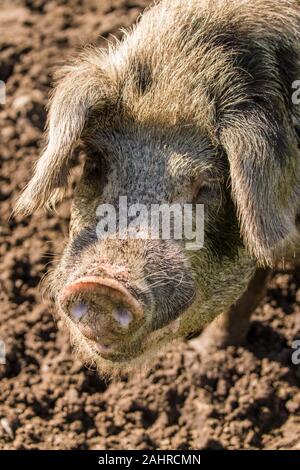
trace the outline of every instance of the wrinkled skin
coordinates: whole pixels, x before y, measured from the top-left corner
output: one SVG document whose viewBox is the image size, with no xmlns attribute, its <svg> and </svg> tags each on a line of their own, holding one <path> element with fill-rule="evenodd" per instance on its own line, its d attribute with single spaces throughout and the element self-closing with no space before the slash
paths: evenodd
<svg viewBox="0 0 300 470">
<path fill-rule="evenodd" d="M 70 330 L 75 348 L 85 361 L 94 362 L 101 373 L 115 374 L 132 370 L 149 359 L 164 344 L 174 339 L 193 335 L 220 314 L 227 311 L 243 294 L 256 269 L 256 264 L 270 266 L 298 237 L 296 219 L 299 212 L 300 188 L 299 139 L 293 123 L 300 120 L 300 109 L 291 100 L 292 83 L 300 77 L 300 10 L 298 1 L 253 0 L 249 1 L 163 0 L 147 12 L 120 44 L 111 45 L 108 51 L 87 50 L 75 61 L 60 72 L 50 108 L 48 145 L 38 163 L 33 177 L 20 199 L 19 208 L 28 213 L 40 206 L 56 202 L 65 190 L 73 150 L 81 141 L 86 158 L 83 172 L 74 195 L 69 241 L 59 264 L 49 278 L 50 291 L 57 305 L 58 312 Z M 143 203 L 149 208 L 151 204 L 200 203 L 205 205 L 205 246 L 197 251 L 186 250 L 185 240 L 139 240 L 126 236 L 122 239 L 98 238 L 96 230 L 98 205 L 108 203 L 116 206 L 120 196 L 127 196 L 128 204 Z"/>
</svg>

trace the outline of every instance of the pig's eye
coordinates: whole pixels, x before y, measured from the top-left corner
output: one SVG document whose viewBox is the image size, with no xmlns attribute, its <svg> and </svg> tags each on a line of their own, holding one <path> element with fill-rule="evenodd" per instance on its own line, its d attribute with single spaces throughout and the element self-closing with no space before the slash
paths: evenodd
<svg viewBox="0 0 300 470">
<path fill-rule="evenodd" d="M 196 192 L 195 201 L 196 201 L 203 204 L 208 203 L 220 198 L 220 190 L 219 185 L 214 182 L 202 182 L 200 186 L 197 190 Z"/>
<path fill-rule="evenodd" d="M 88 158 L 87 158 L 84 169 L 84 177 L 90 181 L 95 181 L 104 183 L 105 175 L 107 174 L 106 161 L 99 155 L 94 155 Z"/>
<path fill-rule="evenodd" d="M 102 168 L 101 161 L 93 161 L 89 160 L 86 162 L 85 169 L 85 175 L 89 177 L 95 177 L 100 176 L 102 172 Z"/>
</svg>

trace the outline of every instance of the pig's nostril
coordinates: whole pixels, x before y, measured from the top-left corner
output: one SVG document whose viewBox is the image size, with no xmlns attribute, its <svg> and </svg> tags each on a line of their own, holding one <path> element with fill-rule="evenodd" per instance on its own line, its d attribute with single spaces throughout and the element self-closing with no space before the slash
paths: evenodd
<svg viewBox="0 0 300 470">
<path fill-rule="evenodd" d="M 133 317 L 132 313 L 128 310 L 124 308 L 120 307 L 121 308 L 114 309 L 112 313 L 112 314 L 114 318 L 123 328 L 127 328 L 132 320 L 134 318 Z"/>
<path fill-rule="evenodd" d="M 73 305 L 70 310 L 71 315 L 77 320 L 79 320 L 87 313 L 88 309 L 88 305 L 82 302 L 80 302 Z"/>
<path fill-rule="evenodd" d="M 105 317 L 113 317 L 121 326 L 126 327 L 133 321 L 137 324 L 143 321 L 144 314 L 142 306 L 122 284 L 115 280 L 111 279 L 106 279 L 98 277 L 84 277 L 66 286 L 63 290 L 60 297 L 59 302 L 62 307 L 67 310 L 77 319 L 81 318 L 91 310 Z"/>
</svg>

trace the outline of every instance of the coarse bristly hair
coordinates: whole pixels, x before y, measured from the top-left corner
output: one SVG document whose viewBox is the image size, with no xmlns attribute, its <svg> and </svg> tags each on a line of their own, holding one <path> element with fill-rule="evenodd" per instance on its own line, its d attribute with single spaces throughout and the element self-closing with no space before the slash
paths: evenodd
<svg viewBox="0 0 300 470">
<path fill-rule="evenodd" d="M 262 264 L 271 264 L 277 251 L 297 238 L 296 219 L 299 209 L 300 186 L 299 149 L 292 118 L 300 118 L 300 107 L 292 102 L 293 82 L 300 79 L 300 0 L 186 0 L 162 0 L 146 11 L 134 28 L 126 33 L 122 41 L 110 45 L 106 52 L 89 47 L 72 63 L 61 70 L 51 101 L 48 124 L 48 145 L 36 165 L 34 175 L 19 200 L 16 210 L 28 213 L 45 204 L 54 204 L 66 188 L 72 152 L 81 139 L 90 138 L 96 125 L 104 126 L 108 118 L 113 122 L 132 123 L 145 127 L 165 129 L 171 136 L 184 126 L 190 126 L 207 136 L 213 145 L 225 152 L 229 163 L 232 196 L 239 216 L 241 233 L 248 251 Z"/>
</svg>

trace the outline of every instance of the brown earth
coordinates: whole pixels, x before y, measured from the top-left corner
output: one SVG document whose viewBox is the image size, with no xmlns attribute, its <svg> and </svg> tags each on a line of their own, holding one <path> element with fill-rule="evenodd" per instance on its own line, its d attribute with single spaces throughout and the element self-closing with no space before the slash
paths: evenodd
<svg viewBox="0 0 300 470">
<path fill-rule="evenodd" d="M 213 355 L 208 365 L 204 365 L 188 343 L 169 347 L 155 362 L 152 370 L 139 373 L 133 378 L 105 384 L 93 371 L 86 369 L 72 357 L 66 335 L 58 331 L 48 303 L 42 300 L 38 286 L 54 253 L 62 252 L 63 239 L 67 232 L 69 196 L 54 216 L 39 210 L 32 218 L 10 217 L 15 198 L 29 175 L 30 169 L 42 146 L 41 136 L 45 121 L 45 105 L 50 84 L 52 68 L 77 48 L 87 42 L 104 46 L 110 34 L 118 34 L 119 27 L 130 25 L 149 2 L 145 0 L 18 0 L 2 1 L 0 5 L 0 78 L 7 83 L 7 104 L 0 106 L 0 179 L 1 222 L 0 231 L 0 338 L 6 343 L 7 363 L 0 366 L 0 449 L 228 449 L 261 448 L 300 449 L 300 367 L 291 364 L 292 340 L 300 336 L 300 272 L 290 268 L 278 270 L 270 283 L 266 298 L 255 314 L 246 346 L 238 348 L 230 347 Z"/>
</svg>

